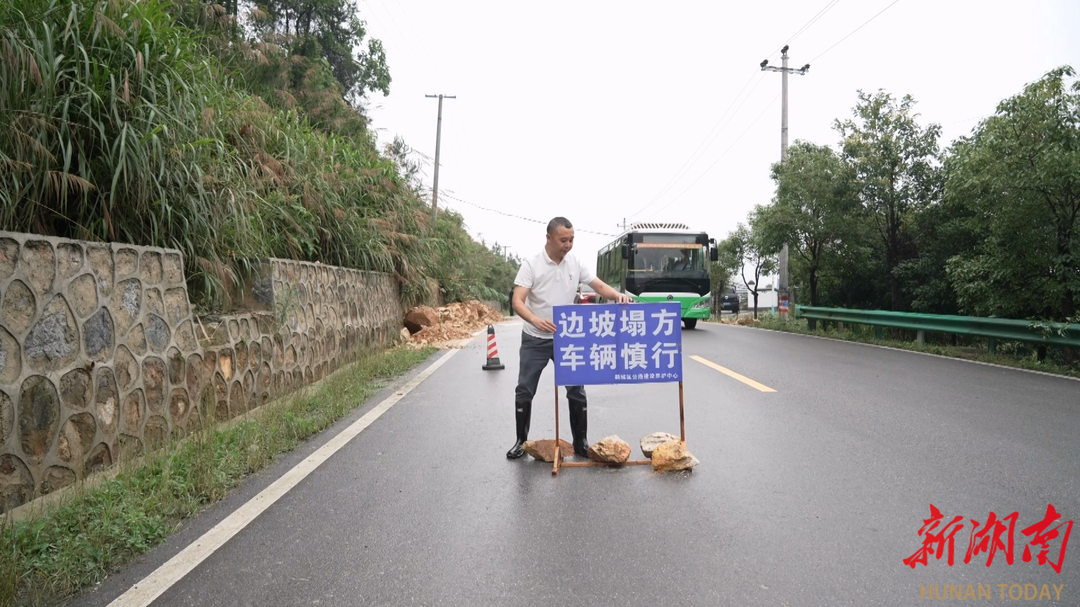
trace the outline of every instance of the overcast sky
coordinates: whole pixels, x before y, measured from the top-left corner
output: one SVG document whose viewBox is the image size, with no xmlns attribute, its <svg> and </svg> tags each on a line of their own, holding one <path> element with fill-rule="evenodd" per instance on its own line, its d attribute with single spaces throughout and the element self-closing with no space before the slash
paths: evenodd
<svg viewBox="0 0 1080 607">
<path fill-rule="evenodd" d="M 768 171 L 780 156 L 781 74 L 760 71 L 761 60 L 780 66 L 780 47 L 790 43 L 790 66 L 812 65 L 807 76 L 789 76 L 789 142 L 801 139 L 836 146 L 835 119 L 850 117 L 859 89 L 914 96 L 922 124 L 942 124 L 942 147 L 968 133 L 1004 99 L 1057 66 L 1068 64 L 1080 69 L 1080 1 L 1001 2 L 936 0 L 721 2 L 550 1 L 545 3 L 405 0 L 357 0 L 370 35 L 384 42 L 393 81 L 390 96 L 373 95 L 369 113 L 382 143 L 400 136 L 426 160 L 424 183 L 430 189 L 438 102 L 424 94 L 457 95 L 444 101 L 439 205 L 462 213 L 472 236 L 509 246 L 519 256 L 539 251 L 548 218 L 566 215 L 577 228 L 575 254 L 592 267 L 597 249 L 614 239 L 623 221 L 680 221 L 722 240 L 756 205 L 770 203 L 775 188 Z"/>
</svg>

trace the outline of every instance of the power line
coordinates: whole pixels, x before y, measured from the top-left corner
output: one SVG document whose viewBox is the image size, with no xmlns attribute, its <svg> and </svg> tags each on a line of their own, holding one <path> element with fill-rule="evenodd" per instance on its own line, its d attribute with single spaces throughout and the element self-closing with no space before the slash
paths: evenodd
<svg viewBox="0 0 1080 607">
<path fill-rule="evenodd" d="M 485 207 L 457 197 L 444 191 L 442 196 L 473 207 L 482 210 L 494 213 L 508 217 L 546 226 L 550 222 L 539 220 Z M 610 237 L 615 235 L 608 233 L 595 231 L 579 228 L 575 228 L 576 231 Z"/>
<path fill-rule="evenodd" d="M 780 96 L 779 92 L 764 108 L 752 122 L 748 126 L 714 162 L 707 167 L 695 180 L 675 197 L 662 207 L 653 212 L 649 217 L 653 217 L 658 213 L 664 210 L 688 191 L 703 177 L 710 172 L 713 167 L 732 149 L 761 118 L 767 112 Z"/>
<path fill-rule="evenodd" d="M 746 88 L 759 74 L 755 73 L 745 83 L 731 103 L 685 162 L 676 173 L 654 197 L 645 205 L 633 214 L 629 215 L 631 219 L 642 213 L 650 206 L 661 199 L 664 194 L 692 167 L 719 136 L 741 108 L 756 88 L 757 84 L 751 90 L 724 124 L 724 119 L 736 104 Z M 716 130 L 723 123 L 723 127 L 718 132 Z M 760 84 L 760 77 L 757 83 Z M 716 131 L 715 136 L 712 131 Z"/>
<path fill-rule="evenodd" d="M 829 47 L 824 51 L 809 61 L 811 64 L 861 29 L 866 25 L 875 19 L 901 0 L 895 0 L 854 30 Z"/>
<path fill-rule="evenodd" d="M 632 219 L 639 215 L 655 203 L 659 201 L 666 192 L 697 162 L 707 149 L 711 146 L 733 119 L 763 79 L 756 69 L 717 121 L 691 154 L 675 174 L 652 199 L 637 211 L 628 216 Z M 830 0 L 824 6 L 789 38 L 788 42 L 792 41 L 807 30 L 837 4 L 840 0 Z M 759 77 L 758 81 L 728 119 L 722 128 L 714 134 L 725 118 L 739 100 L 746 88 L 755 77 Z M 777 47 L 769 56 L 779 51 L 781 47 Z"/>
<path fill-rule="evenodd" d="M 803 33 L 826 13 L 837 4 L 839 3 L 839 0 L 832 0 L 823 8 L 801 28 L 796 33 L 791 36 L 783 46 L 787 46 L 799 36 Z M 777 51 L 773 51 L 774 54 Z"/>
</svg>

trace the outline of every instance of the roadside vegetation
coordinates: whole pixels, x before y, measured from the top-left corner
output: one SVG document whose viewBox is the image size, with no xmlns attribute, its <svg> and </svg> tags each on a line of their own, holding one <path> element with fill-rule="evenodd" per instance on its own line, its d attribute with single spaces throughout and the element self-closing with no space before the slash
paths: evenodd
<svg viewBox="0 0 1080 607">
<path fill-rule="evenodd" d="M 81 590 L 94 585 L 132 559 L 158 545 L 186 520 L 219 500 L 244 479 L 272 464 L 277 458 L 344 417 L 396 377 L 428 358 L 434 349 L 399 348 L 368 356 L 348 366 L 304 392 L 267 405 L 236 421 L 220 425 L 208 418 L 203 429 L 185 439 L 123 465 L 116 477 L 73 489 L 58 507 L 42 509 L 34 518 L 14 522 L 5 518 L 0 526 L 0 605 L 55 605 Z"/>
<path fill-rule="evenodd" d="M 713 276 L 748 290 L 747 308 L 755 308 L 763 276 L 774 274 L 781 245 L 789 244 L 790 286 L 797 288 L 800 305 L 1023 319 L 1035 322 L 1080 323 L 1080 109 L 1080 84 L 1072 67 L 1064 66 L 1050 71 L 998 105 L 995 113 L 979 122 L 969 134 L 940 149 L 941 125 L 921 123 L 912 96 L 896 97 L 886 91 L 861 92 L 849 118 L 835 120 L 836 145 L 796 140 L 785 161 L 771 166 L 776 192 L 771 204 L 758 206 L 720 245 L 721 257 Z M 1035 351 L 1040 364 L 1057 364 L 1070 373 L 1080 371 L 1080 360 L 1074 348 L 1043 348 Z M 1015 349 L 1026 354 L 1027 345 Z"/>
<path fill-rule="evenodd" d="M 225 0 L 219 4 L 197 0 L 11 0 L 0 4 L 0 133 L 0 229 L 89 240 L 176 248 L 184 253 L 190 292 L 202 310 L 220 310 L 248 262 L 272 256 L 391 273 L 399 280 L 406 305 L 426 298 L 435 280 L 447 300 L 502 299 L 518 260 L 470 238 L 458 213 L 444 210 L 433 220 L 421 184 L 424 165 L 402 140 L 380 149 L 363 110 L 372 95 L 387 93 L 392 82 L 380 41 L 369 38 L 353 0 L 271 0 L 254 4 Z"/>
</svg>

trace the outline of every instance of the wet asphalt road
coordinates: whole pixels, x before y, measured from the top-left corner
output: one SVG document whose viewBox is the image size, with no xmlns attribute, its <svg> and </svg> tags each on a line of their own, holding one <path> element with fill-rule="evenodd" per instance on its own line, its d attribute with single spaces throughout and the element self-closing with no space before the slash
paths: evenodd
<svg viewBox="0 0 1080 607">
<path fill-rule="evenodd" d="M 685 357 L 686 442 L 701 463 L 693 473 L 657 475 L 648 467 L 566 469 L 553 478 L 550 464 L 503 457 L 513 440 L 513 402 L 520 324 L 503 323 L 496 334 L 505 371 L 483 372 L 486 341 L 479 337 L 154 603 L 158 606 L 210 605 L 911 605 L 935 585 L 990 585 L 992 604 L 1011 604 L 1009 585 L 1060 588 L 1060 598 L 1022 603 L 1080 605 L 1080 528 L 1072 538 L 1061 573 L 1022 559 L 1026 527 L 1040 520 L 1049 502 L 1068 520 L 1080 520 L 1080 381 L 856 344 L 715 324 L 684 332 L 684 353 L 707 359 L 777 390 L 766 394 Z M 589 386 L 590 439 L 616 434 L 634 446 L 647 432 L 679 430 L 677 385 Z M 351 421 L 347 419 L 213 507 L 140 562 L 74 601 L 75 605 L 106 605 Z M 947 518 L 962 515 L 966 526 L 955 535 L 955 565 L 933 559 L 913 570 L 902 562 L 922 545 L 917 534 L 933 503 Z M 991 509 L 999 518 L 1018 511 L 1012 566 L 1000 555 L 988 569 L 985 554 L 963 563 L 973 517 L 983 522 Z M 554 437 L 553 374 L 549 366 L 534 405 L 531 438 Z M 560 394 L 564 437 L 569 435 L 565 399 Z"/>
</svg>

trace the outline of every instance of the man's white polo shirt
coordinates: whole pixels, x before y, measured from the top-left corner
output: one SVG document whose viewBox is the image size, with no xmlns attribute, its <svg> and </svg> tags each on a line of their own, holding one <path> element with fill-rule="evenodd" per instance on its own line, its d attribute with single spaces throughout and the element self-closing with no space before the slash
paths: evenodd
<svg viewBox="0 0 1080 607">
<path fill-rule="evenodd" d="M 553 305 L 573 304 L 579 284 L 592 282 L 596 277 L 588 268 L 584 268 L 572 252 L 566 254 L 561 263 L 556 264 L 547 254 L 546 249 L 542 249 L 539 254 L 523 260 L 514 282 L 518 286 L 529 288 L 530 292 L 525 301 L 528 308 L 542 319 L 553 320 Z M 524 332 L 535 337 L 547 339 L 553 338 L 553 334 L 541 331 L 530 323 L 524 322 Z"/>
</svg>

